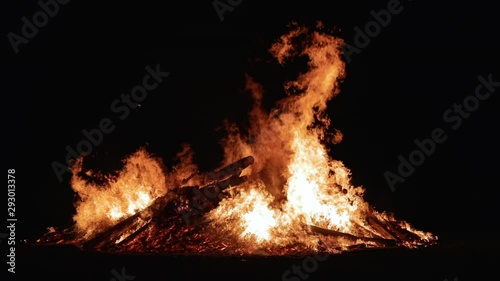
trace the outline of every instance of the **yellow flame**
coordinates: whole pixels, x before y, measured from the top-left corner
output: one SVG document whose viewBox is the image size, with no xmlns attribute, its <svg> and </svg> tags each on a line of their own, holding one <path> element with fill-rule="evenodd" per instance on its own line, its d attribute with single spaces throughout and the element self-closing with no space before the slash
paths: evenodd
<svg viewBox="0 0 500 281">
<path fill-rule="evenodd" d="M 251 204 L 250 210 L 242 215 L 243 222 L 244 228 L 243 232 L 241 233 L 241 237 L 245 238 L 249 236 L 255 236 L 257 242 L 267 241 L 271 239 L 270 229 L 278 224 L 275 218 L 275 212 L 269 208 L 269 202 L 259 193 L 255 190 L 253 188 L 247 196 L 247 198 L 251 201 L 250 206 Z"/>
<path fill-rule="evenodd" d="M 166 192 L 166 178 L 160 161 L 149 154 L 142 148 L 124 160 L 124 167 L 115 178 L 111 178 L 103 185 L 94 184 L 82 178 L 79 174 L 83 167 L 80 161 L 73 169 L 73 175 L 71 181 L 71 186 L 80 199 L 75 203 L 76 207 L 76 213 L 73 217 L 77 230 L 83 233 L 85 238 L 89 238 L 98 233 L 112 226 L 121 220 L 134 214 L 150 205 L 152 201 L 162 195 Z"/>
</svg>

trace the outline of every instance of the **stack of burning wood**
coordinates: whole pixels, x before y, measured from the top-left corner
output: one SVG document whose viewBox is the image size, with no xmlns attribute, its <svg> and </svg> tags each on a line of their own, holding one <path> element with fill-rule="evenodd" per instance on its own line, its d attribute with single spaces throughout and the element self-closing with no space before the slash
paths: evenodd
<svg viewBox="0 0 500 281">
<path fill-rule="evenodd" d="M 247 180 L 247 176 L 241 176 L 243 170 L 254 163 L 254 158 L 250 155 L 239 160 L 216 171 L 213 171 L 207 174 L 208 183 L 200 186 L 182 186 L 174 189 L 169 193 L 156 199 L 151 205 L 96 236 L 83 244 L 83 247 L 89 249 L 103 249 L 110 245 L 118 245 L 134 238 L 135 237 L 157 219 L 164 218 L 168 216 L 181 216 L 187 225 L 195 225 L 201 222 L 203 214 L 215 208 L 222 199 L 227 195 L 223 192 L 229 188 L 240 185 Z"/>
<path fill-rule="evenodd" d="M 38 240 L 54 244 L 73 244 L 87 250 L 108 251 L 128 251 L 141 250 L 153 247 L 157 249 L 169 245 L 181 245 L 184 238 L 199 235 L 199 230 L 204 228 L 205 224 L 204 215 L 218 206 L 221 201 L 228 195 L 228 190 L 240 186 L 247 181 L 247 176 L 242 175 L 243 170 L 253 164 L 255 159 L 251 156 L 247 156 L 223 168 L 203 175 L 202 184 L 194 186 L 188 185 L 174 188 L 162 196 L 153 201 L 148 207 L 121 221 L 115 225 L 95 235 L 89 239 L 71 239 L 72 231 L 68 229 L 62 232 L 51 232 L 43 239 Z M 357 222 L 360 229 L 368 229 L 370 238 L 308 224 L 303 226 L 305 233 L 327 238 L 341 239 L 355 246 L 378 245 L 374 248 L 384 248 L 404 245 L 407 241 L 417 241 L 421 238 L 400 226 L 396 222 L 387 220 L 382 216 L 378 216 L 376 211 L 371 208 L 362 222 Z M 176 252 L 182 252 L 185 248 L 179 247 Z"/>
</svg>

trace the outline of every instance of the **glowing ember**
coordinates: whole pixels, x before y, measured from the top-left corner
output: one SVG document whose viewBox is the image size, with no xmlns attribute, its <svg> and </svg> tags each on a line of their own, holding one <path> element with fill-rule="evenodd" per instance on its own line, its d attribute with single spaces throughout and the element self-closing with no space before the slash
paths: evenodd
<svg viewBox="0 0 500 281">
<path fill-rule="evenodd" d="M 91 243 L 99 248 L 120 251 L 155 251 L 169 253 L 200 253 L 211 252 L 235 254 L 240 253 L 253 254 L 257 253 L 284 254 L 308 251 L 324 251 L 333 253 L 360 245 L 364 247 L 386 247 L 390 245 L 413 247 L 437 240 L 436 236 L 415 229 L 406 222 L 396 220 L 393 216 L 375 211 L 363 199 L 364 188 L 352 186 L 349 170 L 340 161 L 331 159 L 326 144 L 335 144 L 342 140 L 342 132 L 329 133 L 330 120 L 326 113 L 327 103 L 339 93 L 338 87 L 345 75 L 345 65 L 341 58 L 342 40 L 324 33 L 320 23 L 314 31 L 295 25 L 289 33 L 281 37 L 269 50 L 282 65 L 296 57 L 307 57 L 308 69 L 294 80 L 284 83 L 287 94 L 272 111 L 266 112 L 261 106 L 263 88 L 247 75 L 247 89 L 254 99 L 254 105 L 249 115 L 251 126 L 244 135 L 235 124 L 227 123 L 228 135 L 222 142 L 225 155 L 222 167 L 250 155 L 256 162 L 241 174 L 247 177 L 245 182 L 221 191 L 218 204 L 209 209 L 198 211 L 202 217 L 194 226 L 186 224 L 178 212 L 166 210 L 165 205 L 184 212 L 181 201 L 169 192 L 183 186 L 199 185 L 211 178 L 197 173 L 188 146 L 179 154 L 181 163 L 169 172 L 163 170 L 159 160 L 149 155 L 142 149 L 126 159 L 124 169 L 102 187 L 84 181 L 78 174 L 81 170 L 81 163 L 75 166 L 71 185 L 81 199 L 76 204 L 75 226 L 77 237 L 65 242 Z"/>
</svg>

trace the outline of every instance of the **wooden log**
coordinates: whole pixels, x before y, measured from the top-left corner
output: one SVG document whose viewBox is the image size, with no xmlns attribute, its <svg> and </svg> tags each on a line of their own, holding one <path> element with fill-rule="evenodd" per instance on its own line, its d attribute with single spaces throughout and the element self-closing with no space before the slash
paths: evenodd
<svg viewBox="0 0 500 281">
<path fill-rule="evenodd" d="M 362 237 L 356 236 L 351 234 L 323 228 L 312 225 L 307 225 L 307 226 L 312 233 L 315 233 L 323 235 L 333 236 L 345 238 L 352 241 L 357 241 L 359 240 L 367 242 L 374 242 L 385 245 L 386 246 L 394 246 L 398 243 L 397 242 L 396 240 L 380 238 Z"/>
<path fill-rule="evenodd" d="M 403 241 L 407 241 L 411 239 L 414 235 L 414 234 L 398 226 L 394 225 L 394 222 L 389 221 L 383 218 L 380 218 L 375 215 L 376 211 L 370 208 L 370 212 L 367 217 L 367 222 L 377 230 L 391 236 L 392 237 L 397 240 Z"/>
<path fill-rule="evenodd" d="M 139 212 L 127 218 L 89 240 L 83 244 L 83 248 L 88 249 L 96 249 L 104 247 L 107 244 L 112 243 L 117 244 L 142 228 L 147 225 L 152 221 L 155 210 L 161 206 L 168 199 L 164 196 L 155 200 L 151 205 Z"/>
<path fill-rule="evenodd" d="M 366 218 L 368 225 L 374 229 L 380 236 L 385 237 L 389 237 L 389 239 L 398 239 L 398 236 L 391 232 L 392 231 L 387 230 L 383 222 L 380 221 L 377 217 L 372 214 L 368 214 L 367 218 Z"/>
<path fill-rule="evenodd" d="M 237 161 L 223 167 L 215 171 L 211 172 L 208 173 L 209 179 L 207 180 L 212 181 L 218 181 L 237 176 L 240 176 L 241 172 L 246 168 L 254 163 L 254 158 L 251 156 L 247 156 Z"/>
</svg>

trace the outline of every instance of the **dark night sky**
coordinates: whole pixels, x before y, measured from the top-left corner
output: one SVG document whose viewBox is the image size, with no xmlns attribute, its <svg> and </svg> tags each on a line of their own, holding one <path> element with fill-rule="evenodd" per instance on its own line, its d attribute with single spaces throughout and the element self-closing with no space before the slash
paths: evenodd
<svg viewBox="0 0 500 281">
<path fill-rule="evenodd" d="M 387 1 L 370 1 L 366 3 L 311 1 L 283 1 L 273 5 L 244 0 L 220 21 L 210 1 L 163 4 L 121 3 L 115 6 L 74 1 L 60 7 L 59 12 L 26 44 L 22 44 L 15 55 L 6 35 L 9 31 L 20 34 L 23 15 L 29 18 L 41 8 L 34 1 L 3 9 L 6 29 L 3 39 L 3 124 L 4 171 L 9 167 L 16 169 L 19 226 L 27 236 L 43 233 L 45 227 L 64 224 L 71 220 L 73 194 L 69 185 L 69 174 L 65 174 L 63 183 L 58 181 L 51 167 L 53 161 L 64 161 L 66 144 L 74 147 L 83 137 L 81 130 L 97 128 L 100 119 L 112 117 L 117 129 L 106 136 L 91 156 L 100 168 L 111 169 L 118 166 L 122 158 L 147 143 L 150 151 L 164 158 L 167 165 L 184 141 L 193 145 L 201 169 L 215 168 L 222 155 L 218 144 L 219 134 L 213 130 L 227 118 L 237 122 L 245 121 L 249 99 L 242 92 L 245 71 L 253 74 L 268 87 L 266 98 L 269 105 L 280 98 L 283 78 L 294 70 L 284 70 L 271 61 L 266 49 L 286 30 L 286 26 L 292 19 L 308 26 L 321 19 L 327 26 L 339 29 L 338 35 L 354 46 L 355 27 L 363 28 L 373 19 L 369 11 L 387 9 Z M 366 198 L 378 208 L 393 211 L 419 228 L 450 238 L 492 234 L 492 230 L 485 226 L 488 221 L 498 221 L 498 158 L 499 88 L 454 131 L 442 118 L 445 111 L 474 93 L 478 76 L 492 74 L 493 80 L 500 81 L 500 65 L 497 60 L 500 43 L 494 5 L 469 1 L 443 5 L 418 1 L 401 1 L 402 9 L 359 53 L 351 56 L 341 94 L 329 103 L 328 112 L 332 118 L 332 127 L 344 132 L 344 142 L 332 148 L 332 157 L 343 161 L 352 170 L 354 183 L 366 187 Z M 448 137 L 404 183 L 398 183 L 393 194 L 384 179 L 385 170 L 396 172 L 399 154 L 405 157 L 415 149 L 414 139 L 430 138 L 433 128 L 443 128 Z M 132 110 L 127 118 L 119 121 L 110 109 L 110 104 L 141 81 L 147 65 L 157 65 L 171 75 L 149 94 L 140 108 Z"/>
</svg>

